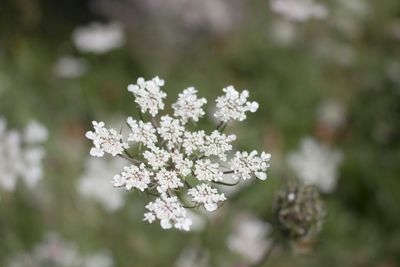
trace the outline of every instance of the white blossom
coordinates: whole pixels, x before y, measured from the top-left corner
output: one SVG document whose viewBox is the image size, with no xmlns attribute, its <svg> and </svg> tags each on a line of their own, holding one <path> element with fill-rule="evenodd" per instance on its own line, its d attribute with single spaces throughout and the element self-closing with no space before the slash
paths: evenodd
<svg viewBox="0 0 400 267">
<path fill-rule="evenodd" d="M 231 161 L 231 169 L 234 173 L 233 178 L 237 180 L 240 179 L 246 180 L 251 178 L 253 174 L 260 180 L 264 180 L 267 178 L 266 171 L 269 166 L 270 166 L 268 162 L 270 161 L 271 155 L 268 153 L 262 152 L 259 157 L 257 151 L 252 151 L 251 153 L 245 152 L 236 152 L 235 157 Z"/>
<path fill-rule="evenodd" d="M 19 177 L 29 188 L 33 188 L 43 176 L 43 171 L 42 162 L 45 155 L 45 151 L 41 144 L 48 138 L 47 129 L 36 121 L 30 121 L 22 134 L 15 130 L 7 130 L 7 124 L 4 118 L 0 117 L 0 186 L 7 191 L 14 191 Z"/>
<path fill-rule="evenodd" d="M 196 151 L 204 151 L 205 139 L 206 133 L 202 130 L 199 131 L 195 132 L 187 132 L 187 130 L 184 134 L 183 141 L 182 145 L 187 155 L 191 155 L 192 154 Z"/>
<path fill-rule="evenodd" d="M 98 22 L 94 22 L 86 26 L 79 27 L 73 31 L 72 35 L 72 39 L 77 49 L 81 52 L 85 53 L 89 52 L 90 53 L 103 54 L 109 51 L 120 47 L 125 44 L 125 36 L 121 24 L 116 22 L 112 22 L 108 24 L 102 24 Z"/>
<path fill-rule="evenodd" d="M 171 117 L 167 115 L 161 117 L 160 125 L 161 126 L 157 128 L 157 131 L 163 140 L 167 142 L 167 145 L 170 149 L 179 144 L 182 142 L 182 136 L 184 132 L 185 128 L 181 125 L 179 120 L 171 118 Z"/>
<path fill-rule="evenodd" d="M 28 124 L 25 129 L 24 134 L 24 139 L 26 143 L 31 144 L 36 144 L 45 142 L 48 138 L 49 134 L 48 133 L 48 129 L 38 122 L 34 120 L 33 120 L 28 123 Z"/>
<path fill-rule="evenodd" d="M 203 148 L 203 152 L 207 157 L 212 155 L 217 156 L 223 161 L 226 161 L 226 152 L 232 150 L 232 146 L 230 143 L 235 140 L 236 140 L 236 136 L 234 135 L 228 135 L 228 136 L 216 130 L 211 133 L 211 135 L 207 135 L 205 139 L 205 144 Z"/>
<path fill-rule="evenodd" d="M 203 251 L 198 248 L 194 247 L 185 247 L 177 259 L 174 266 L 177 267 L 209 267 L 210 265 L 209 260 L 209 256 L 207 252 L 208 251 Z"/>
<path fill-rule="evenodd" d="M 180 118 L 183 123 L 186 123 L 190 119 L 196 122 L 203 116 L 206 115 L 202 107 L 208 101 L 204 98 L 197 98 L 197 90 L 193 87 L 189 87 L 179 94 L 177 102 L 172 105 L 172 107 L 174 110 L 174 116 Z"/>
<path fill-rule="evenodd" d="M 103 157 L 104 153 L 108 153 L 114 156 L 123 153 L 124 149 L 128 148 L 128 144 L 122 141 L 122 134 L 119 134 L 116 130 L 112 128 L 108 129 L 104 127 L 105 123 L 101 121 L 99 122 L 94 121 L 92 122 L 95 132 L 89 130 L 86 134 L 87 138 L 93 141 L 94 147 L 90 151 L 90 155 L 98 157 Z"/>
<path fill-rule="evenodd" d="M 184 185 L 179 177 L 175 171 L 169 171 L 165 169 L 162 169 L 156 174 L 155 179 L 158 183 L 157 190 L 160 193 L 164 193 L 168 191 L 170 189 L 176 189 L 179 187 L 183 187 Z"/>
<path fill-rule="evenodd" d="M 149 165 L 155 170 L 157 170 L 165 166 L 167 166 L 166 165 L 170 158 L 170 154 L 166 151 L 157 147 L 155 147 L 151 150 L 145 151 L 143 155 L 146 160 L 147 160 Z"/>
<path fill-rule="evenodd" d="M 57 60 L 54 66 L 53 71 L 55 75 L 61 78 L 71 79 L 80 77 L 87 73 L 88 69 L 88 65 L 86 61 L 84 59 L 76 58 L 69 56 L 64 56 L 57 59 Z"/>
<path fill-rule="evenodd" d="M 270 0 L 270 5 L 272 10 L 277 13 L 289 20 L 297 22 L 303 22 L 312 19 L 322 19 L 328 16 L 328 10 L 324 5 L 317 3 L 313 0 Z"/>
<path fill-rule="evenodd" d="M 246 119 L 246 112 L 248 111 L 252 112 L 256 112 L 259 106 L 257 102 L 252 102 L 246 101 L 249 95 L 249 91 L 245 90 L 240 93 L 232 86 L 229 86 L 223 89 L 226 95 L 221 96 L 216 99 L 216 106 L 217 110 L 214 114 L 215 117 L 224 122 L 228 122 L 230 120 L 235 120 L 242 121 Z"/>
<path fill-rule="evenodd" d="M 188 195 L 191 196 L 192 201 L 196 203 L 204 205 L 205 209 L 208 211 L 215 211 L 218 207 L 218 202 L 221 202 L 226 200 L 224 194 L 219 194 L 217 190 L 218 189 L 213 188 L 206 184 L 200 184 L 195 187 L 188 190 Z"/>
<path fill-rule="evenodd" d="M 122 159 L 108 160 L 90 157 L 85 163 L 85 169 L 77 184 L 77 190 L 82 196 L 93 199 L 102 205 L 107 211 L 115 211 L 122 207 L 125 203 L 124 192 L 120 190 L 115 190 L 111 182 L 111 177 L 122 169 L 125 163 Z"/>
<path fill-rule="evenodd" d="M 142 121 L 138 121 L 134 120 L 133 119 L 132 117 L 128 117 L 127 122 L 132 132 L 133 133 L 130 133 L 128 137 L 128 141 L 135 142 L 139 142 L 150 148 L 154 146 L 157 141 L 156 130 L 152 125 L 150 122 L 146 123 Z"/>
<path fill-rule="evenodd" d="M 189 175 L 192 173 L 193 161 L 187 158 L 185 158 L 183 154 L 174 152 L 176 153 L 172 153 L 171 156 L 172 161 L 175 165 L 175 167 L 177 171 L 179 174 L 180 175 L 184 177 Z"/>
<path fill-rule="evenodd" d="M 330 149 L 327 145 L 320 144 L 312 138 L 308 137 L 302 140 L 298 151 L 293 152 L 288 155 L 287 160 L 289 165 L 297 175 L 299 179 L 303 181 L 306 184 L 311 184 L 316 186 L 324 192 L 329 193 L 335 189 L 338 177 L 338 170 L 343 158 L 342 153 L 337 150 Z"/>
<path fill-rule="evenodd" d="M 45 239 L 41 242 L 35 245 L 31 251 L 17 254 L 8 260 L 5 266 L 10 267 L 42 267 L 46 266 L 63 267 L 114 267 L 114 261 L 109 251 L 101 250 L 91 254 L 82 254 L 80 253 L 76 244 L 72 242 L 64 240 L 56 233 L 47 233 Z"/>
<path fill-rule="evenodd" d="M 264 254 L 272 244 L 272 240 L 268 237 L 272 231 L 271 225 L 251 215 L 247 214 L 239 214 L 235 219 L 234 231 L 228 236 L 227 243 L 228 248 L 235 253 L 241 256 L 250 263 L 256 263 L 261 260 Z"/>
<path fill-rule="evenodd" d="M 134 120 L 131 116 L 126 119 L 131 131 L 128 135 L 127 142 L 140 143 L 136 156 L 132 156 L 128 151 L 129 147 L 122 135 L 114 130 L 105 128 L 103 122 L 93 122 L 95 131 L 90 131 L 85 135 L 93 141 L 94 146 L 91 150 L 91 156 L 102 156 L 106 153 L 117 155 L 129 161 L 131 165 L 124 168 L 122 172 L 113 176 L 112 184 L 116 187 L 124 187 L 128 190 L 135 188 L 150 195 L 161 195 L 154 201 L 149 203 L 146 207 L 149 212 L 144 213 L 144 220 L 151 223 L 158 219 L 163 229 L 175 228 L 188 231 L 194 217 L 186 211 L 186 206 L 204 206 L 207 211 L 213 211 L 217 209 L 220 202 L 225 201 L 225 195 L 218 192 L 216 188 L 212 188 L 208 183 L 215 183 L 221 185 L 231 184 L 225 180 L 228 175 L 246 180 L 253 175 L 261 179 L 265 179 L 270 155 L 263 152 L 259 157 L 256 151 L 250 153 L 244 152 L 240 153 L 232 160 L 227 163 L 227 154 L 233 150 L 232 142 L 237 138 L 232 134 L 228 135 L 223 133 L 219 127 L 207 135 L 204 130 L 187 130 L 188 120 L 197 121 L 204 115 L 203 106 L 207 101 L 203 98 L 197 98 L 197 90 L 191 87 L 184 90 L 179 96 L 177 102 L 173 104 L 174 116 L 159 114 L 164 108 L 163 100 L 167 95 L 159 89 L 165 84 L 163 80 L 156 77 L 148 81 L 139 78 L 136 85 L 129 85 L 128 90 L 134 94 L 136 102 L 143 113 L 147 112 L 151 115 L 150 122 L 146 120 L 149 116 L 140 116 L 141 120 Z M 254 102 L 247 102 L 248 90 L 239 94 L 232 87 L 224 88 L 226 95 L 218 98 L 219 108 L 219 113 L 228 116 L 221 119 L 226 127 L 228 120 L 243 120 L 247 111 L 254 112 L 259 105 Z M 145 146 L 146 150 L 142 152 L 141 145 Z M 187 194 L 187 199 L 181 198 Z"/>
<path fill-rule="evenodd" d="M 130 84 L 128 87 L 128 91 L 132 93 L 135 97 L 135 102 L 141 107 L 141 112 L 145 113 L 148 111 L 154 118 L 158 113 L 159 111 L 164 109 L 163 99 L 166 98 L 166 93 L 159 88 L 164 85 L 164 81 L 157 76 L 151 80 L 146 81 L 142 78 L 137 79 L 137 84 Z"/>
<path fill-rule="evenodd" d="M 212 163 L 211 160 L 207 159 L 203 160 L 204 159 L 196 161 L 195 165 L 195 169 L 194 173 L 196 177 L 199 181 L 222 181 L 223 179 L 223 173 L 224 172 L 220 171 L 220 167 L 218 163 Z"/>
<path fill-rule="evenodd" d="M 176 196 L 169 197 L 165 194 L 163 194 L 154 201 L 149 203 L 146 208 L 149 212 L 145 213 L 144 220 L 152 223 L 156 219 L 160 220 L 160 224 L 163 229 L 169 229 L 173 227 L 182 230 L 189 231 L 192 223 L 190 219 L 187 216 L 185 208 L 183 208 L 180 202 Z"/>
<path fill-rule="evenodd" d="M 120 174 L 115 175 L 113 179 L 113 184 L 115 187 L 119 187 L 124 186 L 127 190 L 131 190 L 132 188 L 136 188 L 141 191 L 143 191 L 148 188 L 149 183 L 150 184 L 153 173 L 147 170 L 144 164 L 143 163 L 138 167 L 134 165 L 124 167 L 124 171 Z"/>
</svg>

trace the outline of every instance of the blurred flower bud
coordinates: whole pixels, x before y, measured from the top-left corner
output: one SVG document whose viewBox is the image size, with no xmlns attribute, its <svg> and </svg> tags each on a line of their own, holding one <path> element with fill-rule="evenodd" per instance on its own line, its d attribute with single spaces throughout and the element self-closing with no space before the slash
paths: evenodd
<svg viewBox="0 0 400 267">
<path fill-rule="evenodd" d="M 319 232 L 321 228 L 323 219 L 325 212 L 323 204 L 320 198 L 318 190 L 314 187 L 309 185 L 304 185 L 299 182 L 293 181 L 289 181 L 277 194 L 274 204 L 274 210 L 280 229 L 284 235 L 293 241 L 297 242 L 307 240 L 313 240 Z"/>
</svg>

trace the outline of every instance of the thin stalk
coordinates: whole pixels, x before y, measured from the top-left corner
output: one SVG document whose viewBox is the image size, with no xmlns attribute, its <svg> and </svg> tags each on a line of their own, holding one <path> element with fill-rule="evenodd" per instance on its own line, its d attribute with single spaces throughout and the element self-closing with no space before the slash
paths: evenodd
<svg viewBox="0 0 400 267">
<path fill-rule="evenodd" d="M 212 181 L 213 183 L 222 185 L 227 186 L 234 186 L 238 184 L 239 183 L 239 179 L 236 183 L 230 184 L 232 183 L 227 183 L 219 181 Z"/>
</svg>

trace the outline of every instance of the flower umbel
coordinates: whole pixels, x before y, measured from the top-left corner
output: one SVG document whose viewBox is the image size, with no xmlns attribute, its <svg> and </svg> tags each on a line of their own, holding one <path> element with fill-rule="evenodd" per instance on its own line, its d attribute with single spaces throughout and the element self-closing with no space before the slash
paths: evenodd
<svg viewBox="0 0 400 267">
<path fill-rule="evenodd" d="M 93 141 L 94 146 L 89 153 L 93 156 L 102 157 L 106 153 L 129 160 L 129 164 L 121 173 L 114 176 L 112 183 L 115 187 L 124 187 L 128 190 L 136 190 L 157 197 L 145 207 L 149 211 L 144 214 L 144 221 L 151 223 L 158 219 L 162 228 L 167 229 L 173 228 L 189 231 L 192 223 L 187 209 L 203 207 L 208 211 L 215 211 L 226 199 L 225 195 L 220 193 L 211 185 L 218 184 L 227 186 L 232 184 L 224 182 L 226 174 L 233 174 L 236 180 L 246 180 L 254 176 L 262 180 L 267 178 L 266 171 L 269 166 L 270 154 L 263 152 L 259 155 L 256 151 L 250 152 L 237 152 L 235 157 L 228 162 L 228 154 L 232 154 L 232 142 L 236 140 L 236 136 L 232 134 L 223 134 L 229 120 L 243 121 L 246 117 L 246 111 L 255 112 L 258 107 L 258 103 L 247 101 L 249 94 L 246 90 L 241 93 L 237 92 L 232 86 L 223 89 L 224 95 L 217 98 L 217 109 L 214 115 L 219 119 L 220 123 L 215 130 L 208 133 L 203 130 L 190 131 L 185 127 L 191 122 L 196 122 L 205 115 L 203 107 L 208 101 L 204 98 L 198 98 L 196 89 L 190 87 L 186 89 L 178 96 L 178 100 L 172 105 L 173 115 L 158 115 L 165 105 L 163 101 L 166 95 L 160 88 L 164 85 L 164 81 L 157 77 L 149 81 L 139 78 L 136 85 L 129 85 L 128 91 L 132 92 L 138 105 L 139 114 L 138 118 L 128 117 L 127 121 L 130 131 L 126 142 L 122 132 L 106 128 L 104 122 L 93 122 L 94 130 L 86 133 L 87 138 Z"/>
</svg>

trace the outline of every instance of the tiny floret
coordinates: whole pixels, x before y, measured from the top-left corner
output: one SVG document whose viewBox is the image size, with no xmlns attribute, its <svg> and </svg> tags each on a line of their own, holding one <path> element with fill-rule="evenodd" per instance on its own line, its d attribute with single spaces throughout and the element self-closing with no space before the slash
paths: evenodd
<svg viewBox="0 0 400 267">
<path fill-rule="evenodd" d="M 163 99 L 167 97 L 166 93 L 161 90 L 160 87 L 164 86 L 164 81 L 158 77 L 156 77 L 151 80 L 146 81 L 142 78 L 137 79 L 137 84 L 130 84 L 128 87 L 128 91 L 132 93 L 135 97 L 135 101 L 140 107 L 142 113 L 149 112 L 154 118 L 159 112 L 159 111 L 164 109 Z"/>
<path fill-rule="evenodd" d="M 186 123 L 190 119 L 196 122 L 203 116 L 206 115 L 202 107 L 208 101 L 204 98 L 197 98 L 197 90 L 193 87 L 189 87 L 179 94 L 177 102 L 172 105 L 172 107 L 174 110 L 174 116 L 180 118 L 183 123 Z"/>
<path fill-rule="evenodd" d="M 198 160 L 195 164 L 195 171 L 194 171 L 196 178 L 200 181 L 222 181 L 223 179 L 223 172 L 220 171 L 220 168 L 218 163 L 212 163 L 210 159 L 206 159 L 204 160 Z"/>
<path fill-rule="evenodd" d="M 204 205 L 205 209 L 208 211 L 215 211 L 218 207 L 218 202 L 221 202 L 226 200 L 224 194 L 219 194 L 217 190 L 218 189 L 213 188 L 206 184 L 201 184 L 197 186 L 188 190 L 188 195 L 192 197 L 192 201 L 199 204 Z"/>
<path fill-rule="evenodd" d="M 214 114 L 215 117 L 224 122 L 231 120 L 244 121 L 247 117 L 245 113 L 248 111 L 252 112 L 256 112 L 259 106 L 257 102 L 252 102 L 246 101 L 249 95 L 249 91 L 245 90 L 240 93 L 232 86 L 227 86 L 229 87 L 224 88 L 225 95 L 221 96 L 216 99 L 216 104 L 217 110 Z"/>
<path fill-rule="evenodd" d="M 156 130 L 152 125 L 151 123 L 145 123 L 142 121 L 137 121 L 132 118 L 133 117 L 128 117 L 127 122 L 132 132 L 133 133 L 130 133 L 128 137 L 128 141 L 135 142 L 139 142 L 150 148 L 154 146 L 157 141 Z"/>
<path fill-rule="evenodd" d="M 189 231 L 191 226 L 192 222 L 187 216 L 186 211 L 180 203 L 180 202 L 176 196 L 169 197 L 165 194 L 163 194 L 153 202 L 151 202 L 145 207 L 149 212 L 145 213 L 144 220 L 152 223 L 156 219 L 160 220 L 161 227 L 164 229 L 169 229 L 173 227 L 182 230 Z"/>
<path fill-rule="evenodd" d="M 94 147 L 90 151 L 90 155 L 98 157 L 102 157 L 106 152 L 114 156 L 121 154 L 128 145 L 127 143 L 122 141 L 122 134 L 120 134 L 114 129 L 108 129 L 103 126 L 105 126 L 104 122 L 98 122 L 94 121 L 92 122 L 95 132 L 89 130 L 86 134 L 87 138 L 93 141 Z"/>
<path fill-rule="evenodd" d="M 237 180 L 240 179 L 246 180 L 251 178 L 253 174 L 260 180 L 264 180 L 267 178 L 266 171 L 269 166 L 269 163 L 271 156 L 269 153 L 262 152 L 259 157 L 257 151 L 252 151 L 251 153 L 245 152 L 236 152 L 235 157 L 231 161 L 231 168 L 234 172 L 233 178 Z"/>
<path fill-rule="evenodd" d="M 124 167 L 124 171 L 120 174 L 114 176 L 113 183 L 115 187 L 119 187 L 124 186 L 127 190 L 131 190 L 132 188 L 136 188 L 141 191 L 143 191 L 148 188 L 149 183 L 150 184 L 153 173 L 149 171 L 146 169 L 144 164 L 142 163 L 139 167 L 132 165 L 128 167 Z"/>
</svg>

